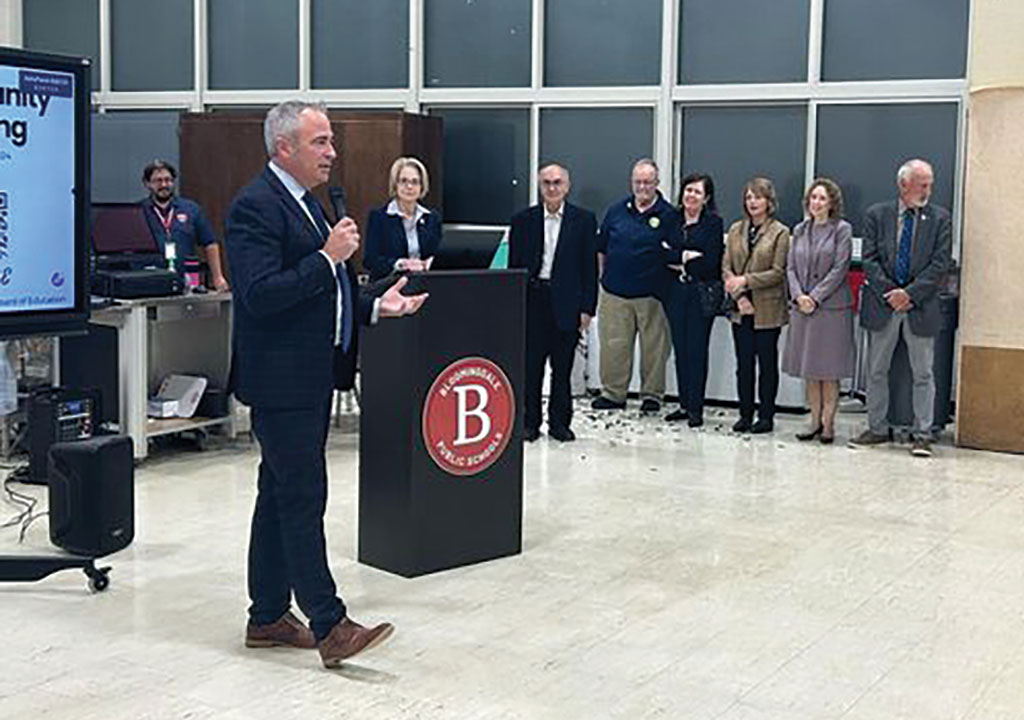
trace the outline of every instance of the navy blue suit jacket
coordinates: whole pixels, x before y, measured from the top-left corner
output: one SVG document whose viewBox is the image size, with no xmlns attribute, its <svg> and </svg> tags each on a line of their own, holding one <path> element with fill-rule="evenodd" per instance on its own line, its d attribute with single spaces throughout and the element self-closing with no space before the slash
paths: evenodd
<svg viewBox="0 0 1024 720">
<path fill-rule="evenodd" d="M 597 302 L 596 219 L 593 213 L 566 202 L 552 266 L 551 279 L 552 302 L 556 324 L 560 330 L 571 331 L 577 328 L 580 314 L 594 315 Z M 544 244 L 544 213 L 542 205 L 534 205 L 512 217 L 509 241 L 509 268 L 527 268 L 530 280 L 538 277 L 543 258 Z"/>
<path fill-rule="evenodd" d="M 395 262 L 400 259 L 409 257 L 409 250 L 401 215 L 388 215 L 385 206 L 369 212 L 363 258 L 363 264 L 369 273 L 372 281 L 382 278 L 393 272 Z M 442 232 L 440 215 L 436 212 L 432 211 L 422 216 L 417 226 L 417 234 L 420 248 L 419 253 L 421 258 L 425 259 L 434 255 L 441 241 Z"/>
<path fill-rule="evenodd" d="M 334 346 L 338 282 L 330 263 L 319 251 L 325 242 L 303 209 L 269 168 L 235 195 L 226 224 L 226 246 L 233 287 L 233 322 L 231 388 L 241 401 L 251 406 L 276 409 L 310 407 L 329 400 L 333 387 L 350 382 L 351 378 L 335 377 L 336 369 L 354 367 L 359 324 L 369 324 L 374 299 L 360 294 L 351 262 L 347 266 L 353 297 L 343 298 L 344 312 L 353 312 L 353 339 L 347 354 Z"/>
</svg>

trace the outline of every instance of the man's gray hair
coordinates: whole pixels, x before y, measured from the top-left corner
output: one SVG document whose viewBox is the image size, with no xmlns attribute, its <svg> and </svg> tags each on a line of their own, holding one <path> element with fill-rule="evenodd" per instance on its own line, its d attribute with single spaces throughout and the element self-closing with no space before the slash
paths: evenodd
<svg viewBox="0 0 1024 720">
<path fill-rule="evenodd" d="M 567 167 L 558 161 L 546 161 L 541 164 L 538 171 L 538 175 L 542 172 L 553 167 L 559 168 L 562 176 L 569 181 L 570 173 Z"/>
<path fill-rule="evenodd" d="M 911 179 L 914 174 L 920 171 L 926 170 L 933 174 L 933 169 L 930 163 L 922 159 L 916 158 L 907 161 L 898 169 L 897 176 L 897 183 L 902 184 Z"/>
<path fill-rule="evenodd" d="M 306 110 L 312 110 L 327 115 L 327 106 L 323 103 L 291 100 L 280 103 L 269 110 L 266 116 L 264 124 L 264 139 L 267 152 L 271 158 L 276 154 L 276 143 L 279 138 L 284 138 L 292 142 L 296 142 L 301 114 Z"/>
<path fill-rule="evenodd" d="M 653 168 L 656 174 L 660 177 L 660 173 L 659 168 L 655 160 L 649 157 L 643 157 L 635 162 L 633 168 L 634 171 L 638 168 L 642 166 L 647 166 Z"/>
</svg>

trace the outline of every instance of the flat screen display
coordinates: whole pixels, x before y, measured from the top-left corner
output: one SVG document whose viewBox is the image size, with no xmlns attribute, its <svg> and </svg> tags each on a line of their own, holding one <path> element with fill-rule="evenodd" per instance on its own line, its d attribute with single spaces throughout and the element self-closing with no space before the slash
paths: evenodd
<svg viewBox="0 0 1024 720">
<path fill-rule="evenodd" d="M 92 244 L 96 255 L 145 254 L 159 254 L 159 248 L 146 221 L 142 206 L 135 203 L 93 203 L 92 208 Z"/>
<path fill-rule="evenodd" d="M 87 213 L 89 156 L 88 151 L 88 65 L 84 59 L 31 53 L 0 47 L 0 337 L 34 334 L 55 334 L 84 329 L 88 313 Z"/>
</svg>

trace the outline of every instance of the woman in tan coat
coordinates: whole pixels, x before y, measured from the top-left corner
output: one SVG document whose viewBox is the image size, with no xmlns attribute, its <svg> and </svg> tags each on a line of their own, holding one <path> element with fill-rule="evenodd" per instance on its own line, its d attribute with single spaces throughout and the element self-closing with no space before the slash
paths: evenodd
<svg viewBox="0 0 1024 720">
<path fill-rule="evenodd" d="M 779 377 L 778 360 L 778 342 L 782 326 L 789 320 L 786 285 L 786 263 L 790 241 L 790 229 L 774 218 L 778 205 L 774 187 L 769 179 L 756 177 L 746 183 L 743 194 L 745 219 L 734 222 L 727 233 L 726 249 L 723 259 L 723 276 L 726 291 L 735 303 L 730 313 L 737 364 L 737 383 L 741 416 L 732 429 L 737 432 L 767 433 L 772 431 Z M 758 418 L 754 423 L 755 363 L 760 374 Z"/>
</svg>

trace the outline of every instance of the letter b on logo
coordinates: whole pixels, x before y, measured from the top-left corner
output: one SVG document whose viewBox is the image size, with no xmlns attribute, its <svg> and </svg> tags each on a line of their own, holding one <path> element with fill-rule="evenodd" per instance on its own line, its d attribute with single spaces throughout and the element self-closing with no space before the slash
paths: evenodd
<svg viewBox="0 0 1024 720">
<path fill-rule="evenodd" d="M 465 385 L 451 389 L 457 396 L 456 410 L 457 414 L 457 434 L 453 443 L 456 447 L 480 441 L 489 435 L 491 430 L 491 420 L 486 411 L 489 400 L 489 394 L 487 388 L 482 385 Z M 468 436 L 469 417 L 479 418 L 480 424 L 479 431 L 472 436 Z M 475 396 L 475 406 L 470 409 L 468 396 L 471 394 Z"/>
</svg>

